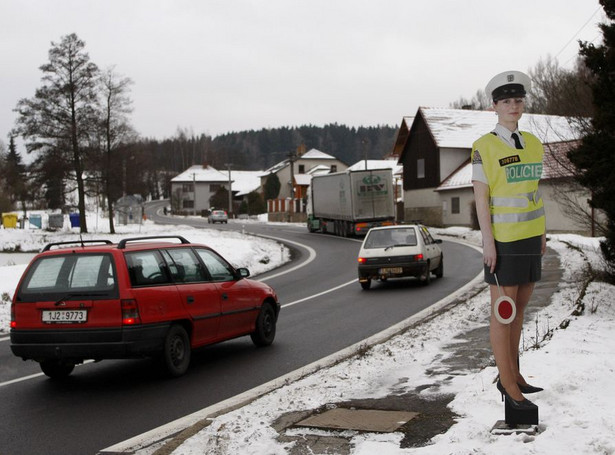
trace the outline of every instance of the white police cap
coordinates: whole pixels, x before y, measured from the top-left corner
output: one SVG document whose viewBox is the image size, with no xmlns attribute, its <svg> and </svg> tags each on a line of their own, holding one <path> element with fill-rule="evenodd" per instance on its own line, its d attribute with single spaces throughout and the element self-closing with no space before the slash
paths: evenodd
<svg viewBox="0 0 615 455">
<path fill-rule="evenodd" d="M 526 92 L 530 90 L 531 84 L 530 78 L 524 73 L 517 71 L 507 71 L 494 76 L 488 83 L 485 90 L 488 96 L 491 96 L 494 102 L 508 98 L 524 97 Z"/>
</svg>

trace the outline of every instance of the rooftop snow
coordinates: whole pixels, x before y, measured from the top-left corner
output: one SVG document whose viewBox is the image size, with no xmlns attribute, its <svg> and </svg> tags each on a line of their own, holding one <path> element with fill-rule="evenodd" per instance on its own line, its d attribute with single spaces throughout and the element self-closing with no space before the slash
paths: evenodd
<svg viewBox="0 0 615 455">
<path fill-rule="evenodd" d="M 352 171 L 357 170 L 366 170 L 366 161 L 367 163 L 367 170 L 386 169 L 391 169 L 393 172 L 393 174 L 401 174 L 403 171 L 403 165 L 400 165 L 396 159 L 388 159 L 384 160 L 361 160 L 349 167 L 348 170 Z"/>
<path fill-rule="evenodd" d="M 260 188 L 262 171 L 245 171 L 231 170 L 232 188 L 232 192 L 237 196 L 241 196 L 246 195 Z M 228 171 L 224 170 L 219 172 L 224 173 L 228 182 Z"/>
<path fill-rule="evenodd" d="M 497 122 L 495 111 L 483 111 L 452 109 L 420 107 L 420 110 L 432 133 L 438 147 L 445 148 L 471 148 L 474 141 L 493 130 Z M 579 135 L 570 124 L 566 117 L 549 115 L 529 114 L 525 113 L 519 121 L 519 127 L 521 131 L 527 131 L 538 137 L 543 143 L 558 142 L 577 139 Z"/>
<path fill-rule="evenodd" d="M 326 159 L 335 160 L 336 158 L 330 155 L 316 149 L 310 149 L 310 150 L 299 157 L 301 159 Z"/>
<path fill-rule="evenodd" d="M 221 172 L 210 166 L 204 167 L 201 165 L 193 165 L 183 172 L 171 180 L 171 182 L 228 182 L 228 175 L 222 172 Z"/>
</svg>

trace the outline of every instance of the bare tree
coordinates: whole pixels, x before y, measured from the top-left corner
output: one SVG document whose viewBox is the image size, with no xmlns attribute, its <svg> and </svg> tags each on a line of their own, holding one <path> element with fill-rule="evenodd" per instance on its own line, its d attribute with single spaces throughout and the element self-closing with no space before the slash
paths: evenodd
<svg viewBox="0 0 615 455">
<path fill-rule="evenodd" d="M 63 36 L 60 43 L 53 43 L 49 53 L 49 62 L 41 66 L 43 86 L 37 89 L 33 98 L 20 100 L 15 110 L 19 113 L 16 131 L 23 136 L 28 151 L 37 151 L 48 152 L 54 150 L 66 153 L 62 146 L 68 144 L 68 152 L 77 188 L 81 232 L 87 233 L 84 174 L 84 161 L 92 131 L 96 124 L 97 103 L 96 82 L 98 68 L 84 51 L 85 43 L 74 34 Z"/>
<path fill-rule="evenodd" d="M 484 90 L 478 89 L 472 99 L 468 100 L 462 97 L 457 101 L 450 103 L 450 107 L 454 109 L 486 110 L 491 109 L 492 103 L 490 97 L 486 94 Z"/>
<path fill-rule="evenodd" d="M 528 97 L 528 112 L 556 115 L 579 119 L 588 119 L 592 117 L 594 112 L 593 99 L 590 86 L 590 82 L 592 77 L 582 60 L 578 60 L 575 69 L 567 70 L 560 68 L 557 61 L 548 56 L 545 60 L 541 59 L 529 73 L 532 79 L 532 87 Z"/>
<path fill-rule="evenodd" d="M 131 106 L 132 102 L 128 95 L 132 80 L 117 74 L 112 66 L 101 73 L 100 88 L 101 122 L 103 150 L 105 158 L 102 165 L 102 171 L 104 191 L 108 209 L 110 233 L 115 233 L 113 220 L 114 216 L 113 202 L 119 195 L 117 188 L 114 169 L 117 169 L 119 158 L 118 153 L 123 143 L 135 141 L 137 135 L 128 120 L 128 114 L 132 112 Z"/>
</svg>

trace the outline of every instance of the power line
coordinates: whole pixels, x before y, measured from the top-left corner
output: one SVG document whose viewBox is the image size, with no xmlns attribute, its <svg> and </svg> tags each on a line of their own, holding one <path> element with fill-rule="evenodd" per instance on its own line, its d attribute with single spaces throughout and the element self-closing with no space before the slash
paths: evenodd
<svg viewBox="0 0 615 455">
<path fill-rule="evenodd" d="M 555 60 L 560 55 L 577 36 L 589 23 L 594 17 L 601 9 L 601 6 L 599 6 L 590 17 L 583 25 L 570 39 L 563 47 L 555 56 Z"/>
<path fill-rule="evenodd" d="M 579 54 L 574 54 L 563 63 L 562 66 L 566 66 L 570 61 L 579 56 Z M 598 34 L 592 39 L 587 42 L 594 44 L 595 44 L 597 40 L 601 38 L 602 36 L 602 34 Z"/>
</svg>

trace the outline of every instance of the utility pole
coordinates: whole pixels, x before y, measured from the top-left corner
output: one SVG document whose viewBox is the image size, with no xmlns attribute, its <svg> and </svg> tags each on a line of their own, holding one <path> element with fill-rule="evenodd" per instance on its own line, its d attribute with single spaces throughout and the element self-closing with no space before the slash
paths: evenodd
<svg viewBox="0 0 615 455">
<path fill-rule="evenodd" d="M 227 166 L 228 174 L 228 216 L 231 217 L 232 209 L 232 186 L 231 173 L 231 169 L 232 163 L 225 163 L 226 168 Z"/>
<path fill-rule="evenodd" d="M 365 166 L 365 170 L 368 170 L 368 165 L 367 148 L 368 140 L 365 138 L 364 137 L 361 141 L 363 147 L 364 159 Z"/>
<path fill-rule="evenodd" d="M 196 195 L 196 177 L 195 179 L 196 173 L 193 172 L 192 174 L 193 180 L 193 210 L 195 217 L 196 215 L 197 206 Z"/>
<path fill-rule="evenodd" d="M 291 152 L 288 154 L 290 169 L 290 179 L 289 183 L 290 189 L 290 201 L 288 209 L 288 222 L 291 222 L 292 218 L 292 205 L 294 202 L 294 163 L 297 158 L 296 152 Z"/>
</svg>

